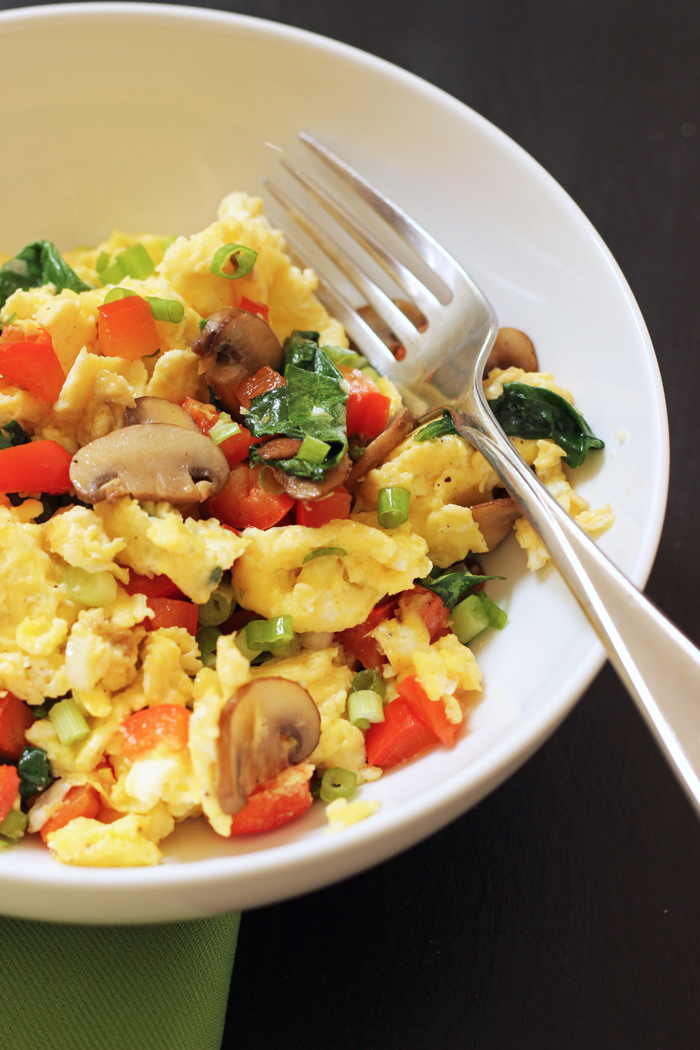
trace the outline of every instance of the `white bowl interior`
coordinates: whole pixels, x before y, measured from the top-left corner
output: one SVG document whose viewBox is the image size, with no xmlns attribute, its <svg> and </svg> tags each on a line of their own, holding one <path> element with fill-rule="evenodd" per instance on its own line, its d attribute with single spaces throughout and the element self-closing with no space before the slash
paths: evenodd
<svg viewBox="0 0 700 1050">
<path fill-rule="evenodd" d="M 296 133 L 305 128 L 333 147 L 411 213 L 465 266 L 495 306 L 501 323 L 523 328 L 534 338 L 542 366 L 569 388 L 607 451 L 591 456 L 577 486 L 595 507 L 611 501 L 618 519 L 599 544 L 638 586 L 645 583 L 659 539 L 667 490 L 668 440 L 663 394 L 653 350 L 635 302 L 613 259 L 577 206 L 532 159 L 479 116 L 423 81 L 358 51 L 287 27 L 217 12 L 154 5 L 78 4 L 7 12 L 0 16 L 0 141 L 12 145 L 0 172 L 0 250 L 13 252 L 37 237 L 51 238 L 63 249 L 103 239 L 113 227 L 167 234 L 192 233 L 213 220 L 220 197 L 234 189 L 265 193 L 260 180 L 273 173 L 279 148 L 305 158 Z M 490 591 L 511 616 L 507 629 L 480 640 L 477 653 L 486 681 L 483 703 L 472 713 L 470 733 L 452 750 L 440 749 L 362 789 L 362 796 L 382 799 L 381 813 L 343 834 L 325 835 L 316 806 L 306 817 L 272 834 L 228 841 L 217 838 L 201 821 L 185 823 L 165 845 L 166 863 L 157 869 L 98 870 L 63 868 L 35 843 L 0 855 L 0 909 L 9 914 L 66 921 L 137 922 L 187 918 L 269 902 L 328 883 L 382 860 L 453 819 L 509 775 L 557 725 L 600 666 L 603 650 L 555 570 L 527 574 L 522 554 L 511 539 L 489 560 L 489 569 L 509 577 Z"/>
</svg>

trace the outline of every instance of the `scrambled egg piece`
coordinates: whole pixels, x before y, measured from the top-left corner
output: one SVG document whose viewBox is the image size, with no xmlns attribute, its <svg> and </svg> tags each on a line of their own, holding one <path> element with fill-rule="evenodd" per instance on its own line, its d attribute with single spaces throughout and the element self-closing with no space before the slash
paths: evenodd
<svg viewBox="0 0 700 1050">
<path fill-rule="evenodd" d="M 368 512 L 376 512 L 379 490 L 395 484 L 410 490 L 409 519 L 413 532 L 424 538 L 428 545 L 428 555 L 435 566 L 446 567 L 463 558 L 470 549 L 475 553 L 485 552 L 487 547 L 469 507 L 490 499 L 492 490 L 500 481 L 480 453 L 456 435 L 446 435 L 436 440 L 420 442 L 413 433 L 393 451 L 381 466 L 371 471 L 356 491 L 355 519 L 369 524 L 372 519 Z"/>
<path fill-rule="evenodd" d="M 82 817 L 75 819 L 62 828 L 48 835 L 47 842 L 55 858 L 63 863 L 97 867 L 127 867 L 153 865 L 160 862 L 162 855 L 156 844 L 172 832 L 174 825 L 173 819 L 162 805 L 158 804 L 149 813 L 138 815 L 131 813 L 111 823 L 103 823 L 95 819 Z"/>
<path fill-rule="evenodd" d="M 48 521 L 45 527 L 46 541 L 51 552 L 60 556 L 70 565 L 82 568 L 89 572 L 110 571 L 121 583 L 128 583 L 129 572 L 115 563 L 113 558 L 126 547 L 126 540 L 121 537 L 109 538 L 104 530 L 102 523 L 93 510 L 85 507 L 74 506 Z"/>
<path fill-rule="evenodd" d="M 327 831 L 332 832 L 341 830 L 370 816 L 380 808 L 381 804 L 380 800 L 361 800 L 349 801 L 345 798 L 338 798 L 326 806 L 326 814 L 329 824 Z"/>
<path fill-rule="evenodd" d="M 119 561 L 142 575 L 166 574 L 193 602 L 205 603 L 218 584 L 223 571 L 228 570 L 250 542 L 221 527 L 216 519 L 198 521 L 192 518 L 183 520 L 182 513 L 167 503 L 141 504 L 129 497 L 124 497 L 112 503 L 102 502 L 95 505 L 95 512 L 101 520 L 108 536 L 125 538 L 127 544 L 118 555 Z"/>
<path fill-rule="evenodd" d="M 387 594 L 394 594 L 412 586 L 415 578 L 427 575 L 431 566 L 426 556 L 426 543 L 420 536 L 412 535 L 406 526 L 386 531 L 354 521 L 337 520 L 318 528 L 288 526 L 266 530 L 246 529 L 244 535 L 249 544 L 233 567 L 232 580 L 238 603 L 267 617 L 291 614 L 296 632 L 340 631 L 363 622 L 375 604 Z M 305 555 L 324 546 L 346 550 L 345 556 L 322 556 L 303 564 Z"/>
</svg>

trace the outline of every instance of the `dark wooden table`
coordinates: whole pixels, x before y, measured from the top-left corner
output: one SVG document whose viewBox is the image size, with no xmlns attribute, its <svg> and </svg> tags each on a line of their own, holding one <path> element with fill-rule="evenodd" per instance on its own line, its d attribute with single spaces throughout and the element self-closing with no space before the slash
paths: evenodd
<svg viewBox="0 0 700 1050">
<path fill-rule="evenodd" d="M 606 668 L 559 731 L 517 775 L 453 825 L 407 853 L 341 885 L 244 915 L 223 1046 L 235 1050 L 694 1050 L 700 1045 L 700 826 L 616 677 Z M 672 466 L 669 510 L 649 594 L 696 642 L 700 642 L 698 513 L 700 357 L 700 3 L 683 0 L 453 0 L 421 4 L 398 0 L 245 0 L 209 5 L 293 24 L 352 44 L 401 65 L 452 93 L 510 134 L 557 178 L 596 225 L 627 276 L 647 321 L 663 373 L 671 422 Z M 22 5 L 0 0 L 0 9 Z"/>
</svg>

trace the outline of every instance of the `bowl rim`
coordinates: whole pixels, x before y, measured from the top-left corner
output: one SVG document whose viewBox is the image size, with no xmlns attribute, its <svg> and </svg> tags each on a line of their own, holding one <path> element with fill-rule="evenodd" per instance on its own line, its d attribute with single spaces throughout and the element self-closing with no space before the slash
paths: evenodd
<svg viewBox="0 0 700 1050">
<path fill-rule="evenodd" d="M 450 822 L 508 777 L 545 741 L 572 708 L 606 660 L 602 646 L 598 642 L 543 706 L 505 738 L 461 770 L 408 803 L 343 830 L 343 834 L 302 839 L 254 852 L 199 860 L 166 863 L 150 868 L 79 868 L 56 864 L 47 878 L 46 869 L 16 873 L 0 871 L 0 885 L 59 886 L 74 889 L 113 889 L 136 894 L 146 887 L 182 886 L 189 883 L 230 884 L 236 877 L 249 878 L 278 868 L 308 873 L 301 888 L 293 888 L 288 896 L 312 890 L 376 864 Z M 0 33 L 35 22 L 88 23 L 105 19 L 216 25 L 233 32 L 244 30 L 264 37 L 305 44 L 371 68 L 444 109 L 448 109 L 507 154 L 514 163 L 526 169 L 582 231 L 602 257 L 636 324 L 639 346 L 644 348 L 654 399 L 651 409 L 660 439 L 650 516 L 629 578 L 641 589 L 646 584 L 661 537 L 669 484 L 669 436 L 666 406 L 658 363 L 638 304 L 610 250 L 584 213 L 558 182 L 524 149 L 484 117 L 437 86 L 384 59 L 316 33 L 253 16 L 211 9 L 168 4 L 99 0 L 95 2 L 44 5 L 0 11 Z M 309 869 L 335 857 L 335 874 L 310 877 Z M 283 899 L 285 894 L 264 894 L 259 903 Z M 362 845 L 373 844 L 372 859 L 368 863 Z"/>
</svg>

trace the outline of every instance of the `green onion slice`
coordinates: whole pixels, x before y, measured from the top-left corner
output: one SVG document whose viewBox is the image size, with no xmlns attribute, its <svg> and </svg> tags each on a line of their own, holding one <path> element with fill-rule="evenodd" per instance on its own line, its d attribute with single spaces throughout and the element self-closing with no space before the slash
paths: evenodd
<svg viewBox="0 0 700 1050">
<path fill-rule="evenodd" d="M 49 718 L 61 744 L 68 746 L 72 746 L 81 742 L 89 736 L 90 728 L 73 697 L 68 697 L 54 705 L 49 712 Z"/>
<path fill-rule="evenodd" d="M 26 828 L 28 821 L 28 816 L 20 810 L 11 809 L 0 826 L 0 838 L 10 843 L 15 843 L 22 837 Z"/>
<path fill-rule="evenodd" d="M 399 486 L 390 486 L 379 490 L 377 515 L 380 526 L 384 528 L 394 528 L 405 523 L 408 519 L 410 498 L 410 490 Z"/>
<path fill-rule="evenodd" d="M 476 594 L 470 594 L 455 606 L 450 615 L 450 620 L 454 633 L 462 644 L 466 644 L 482 631 L 490 625 L 489 617 L 480 596 Z"/>
<path fill-rule="evenodd" d="M 283 648 L 292 642 L 294 635 L 291 615 L 286 615 L 268 620 L 258 620 L 250 621 L 246 627 L 246 644 L 250 650 L 259 652 L 277 650 Z"/>
<path fill-rule="evenodd" d="M 308 553 L 304 558 L 302 564 L 305 564 L 320 557 L 330 555 L 340 557 L 347 555 L 347 551 L 338 547 L 326 547 L 314 550 Z"/>
<path fill-rule="evenodd" d="M 199 629 L 196 634 L 196 639 L 200 652 L 201 657 L 215 653 L 218 639 L 221 633 L 213 626 L 207 626 Z"/>
<path fill-rule="evenodd" d="M 237 632 L 234 638 L 234 643 L 239 650 L 248 661 L 252 663 L 261 653 L 261 650 L 252 648 L 248 645 L 247 638 L 247 627 Z M 265 621 L 249 621 L 252 622 L 260 622 L 265 623 Z"/>
<path fill-rule="evenodd" d="M 122 266 L 118 256 L 110 266 L 99 275 L 104 286 L 110 284 L 117 285 L 125 277 L 129 275 Z"/>
<path fill-rule="evenodd" d="M 141 243 L 136 243 L 118 255 L 115 261 L 119 263 L 124 272 L 131 278 L 142 280 L 154 273 L 155 267 L 145 247 Z"/>
<path fill-rule="evenodd" d="M 382 722 L 385 720 L 382 697 L 372 690 L 361 690 L 350 694 L 347 703 L 348 718 L 352 725 L 365 729 L 369 727 L 370 723 Z"/>
<path fill-rule="evenodd" d="M 320 348 L 330 359 L 336 366 L 353 367 L 358 367 L 363 358 L 358 354 L 351 350 L 335 346 L 324 346 Z"/>
<path fill-rule="evenodd" d="M 227 279 L 237 279 L 247 275 L 254 267 L 257 257 L 257 252 L 250 248 L 240 244 L 229 243 L 220 248 L 214 255 L 209 268 L 212 273 Z M 233 269 L 229 272 L 225 272 L 224 268 L 230 264 Z"/>
<path fill-rule="evenodd" d="M 151 311 L 155 320 L 173 323 L 178 323 L 182 321 L 184 316 L 184 307 L 182 303 L 176 300 L 170 300 L 157 297 L 144 296 L 151 306 Z"/>
<path fill-rule="evenodd" d="M 326 442 L 306 434 L 298 451 L 297 457 L 311 463 L 318 464 L 324 461 L 331 448 L 330 444 Z"/>
<path fill-rule="evenodd" d="M 384 700 L 386 689 L 386 683 L 376 670 L 363 670 L 356 675 L 352 685 L 352 691 L 357 692 L 366 690 L 370 690 L 378 694 Z"/>
<path fill-rule="evenodd" d="M 110 257 L 108 253 L 104 251 L 101 251 L 97 258 L 95 267 L 97 274 L 102 274 L 108 268 Z"/>
<path fill-rule="evenodd" d="M 361 368 L 361 371 L 374 381 L 376 384 L 381 378 L 380 374 L 371 366 L 365 366 Z"/>
<path fill-rule="evenodd" d="M 209 432 L 209 436 L 218 445 L 228 438 L 240 432 L 240 428 L 239 424 L 230 419 L 220 418 Z"/>
<path fill-rule="evenodd" d="M 63 579 L 64 585 L 71 597 L 87 606 L 96 607 L 106 606 L 116 600 L 117 594 L 117 584 L 115 578 L 110 572 L 106 571 L 91 573 L 81 567 L 69 566 L 64 570 Z"/>
<path fill-rule="evenodd" d="M 335 767 L 325 771 L 322 778 L 320 790 L 320 796 L 325 802 L 330 802 L 338 798 L 350 798 L 354 792 L 357 781 L 357 775 L 353 772 L 340 767 Z"/>
<path fill-rule="evenodd" d="M 198 622 L 201 627 L 215 627 L 225 622 L 230 616 L 235 602 L 233 590 L 229 582 L 223 581 L 219 586 L 210 596 L 207 602 L 198 606 Z"/>
<path fill-rule="evenodd" d="M 507 614 L 499 607 L 482 591 L 479 596 L 489 620 L 489 625 L 499 630 L 503 629 L 507 622 Z"/>
<path fill-rule="evenodd" d="M 136 292 L 130 289 L 118 286 L 109 290 L 105 296 L 103 303 L 105 304 L 125 298 L 136 296 Z"/>
</svg>

